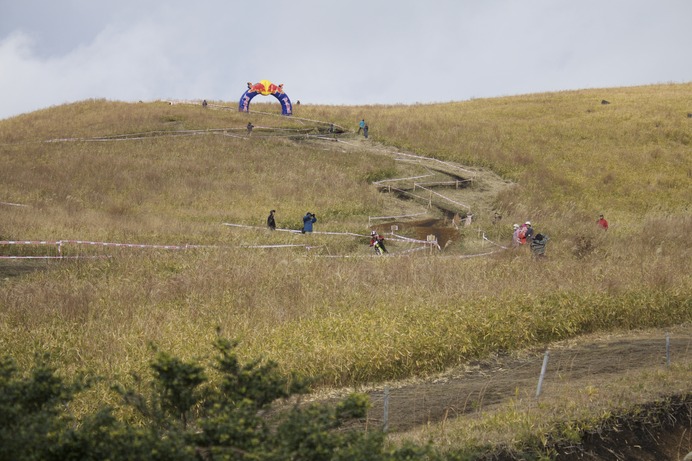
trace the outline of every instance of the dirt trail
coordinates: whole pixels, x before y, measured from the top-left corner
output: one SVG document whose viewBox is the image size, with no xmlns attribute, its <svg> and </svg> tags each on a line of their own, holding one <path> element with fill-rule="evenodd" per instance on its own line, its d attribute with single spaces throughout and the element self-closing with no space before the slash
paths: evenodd
<svg viewBox="0 0 692 461">
<path fill-rule="evenodd" d="M 332 149 L 338 149 L 344 152 L 355 150 L 364 151 L 394 159 L 401 173 L 398 177 L 375 182 L 374 185 L 384 194 L 391 194 L 400 202 L 412 202 L 424 207 L 434 207 L 450 218 L 455 214 L 463 216 L 471 214 L 475 220 L 483 216 L 493 215 L 493 201 L 497 194 L 513 186 L 512 182 L 505 180 L 489 169 L 471 167 L 409 153 L 392 147 L 380 145 L 369 141 L 345 139 L 336 144 L 328 143 Z"/>
<path fill-rule="evenodd" d="M 389 428 L 393 431 L 405 431 L 417 426 L 486 411 L 515 399 L 534 399 L 545 354 L 541 352 L 527 353 L 522 357 L 497 357 L 447 372 L 442 375 L 426 380 L 389 384 Z M 548 398 L 555 394 L 564 394 L 564 389 L 580 389 L 595 388 L 612 379 L 620 379 L 630 372 L 665 370 L 667 366 L 665 332 L 657 330 L 646 332 L 637 332 L 601 338 L 585 338 L 550 346 L 546 372 L 542 387 L 541 398 Z M 692 327 L 681 328 L 670 336 L 670 361 L 677 366 L 692 364 Z M 384 392 L 381 387 L 368 391 L 374 405 L 368 416 L 370 425 L 383 419 Z"/>
<path fill-rule="evenodd" d="M 390 433 L 403 432 L 425 425 L 457 418 L 473 418 L 482 413 L 503 407 L 518 399 L 535 400 L 539 377 L 545 356 L 544 351 L 527 351 L 519 356 L 497 357 L 446 372 L 431 378 L 392 383 L 387 384 L 387 422 Z M 668 350 L 665 330 L 637 331 L 581 338 L 551 345 L 540 399 L 558 398 L 568 392 L 594 392 L 611 382 L 619 382 L 646 372 L 657 373 L 667 369 L 669 359 L 673 366 L 690 368 L 692 364 L 692 324 L 671 329 Z M 491 215 L 494 196 L 513 185 L 487 170 L 476 169 L 407 154 L 394 149 L 357 140 L 337 143 L 336 148 L 344 150 L 357 149 L 388 156 L 407 164 L 412 177 L 430 175 L 424 178 L 380 182 L 376 184 L 384 193 L 391 192 L 388 188 L 411 191 L 416 189 L 415 181 L 437 182 L 471 179 L 470 187 L 455 188 L 446 186 L 443 194 L 454 201 L 468 205 L 468 210 L 448 200 L 436 200 L 434 205 L 444 212 L 468 213 Z M 641 435 L 630 431 L 587 438 L 584 445 L 562 455 L 559 459 L 576 460 L 679 460 L 692 448 L 692 415 L 685 418 L 679 418 L 676 425 L 657 432 L 647 429 Z M 381 427 L 384 422 L 385 393 L 384 384 L 365 391 L 373 402 L 367 418 L 358 424 L 363 427 Z M 671 394 L 689 394 L 692 390 L 692 371 L 687 386 L 680 389 L 670 389 Z M 332 392 L 332 398 L 346 390 Z"/>
<path fill-rule="evenodd" d="M 548 349 L 548 361 L 540 396 L 536 398 L 539 378 L 546 351 L 527 351 L 517 356 L 496 357 L 446 371 L 438 376 L 387 383 L 387 426 L 390 434 L 402 433 L 433 424 L 459 419 L 475 420 L 482 415 L 509 408 L 518 401 L 529 402 L 529 406 L 560 399 L 567 395 L 576 400 L 594 398 L 611 383 L 618 383 L 624 390 L 631 379 L 632 393 L 636 394 L 637 378 L 643 374 L 665 373 L 669 365 L 687 370 L 690 379 L 678 389 L 671 389 L 659 397 L 689 395 L 692 391 L 692 325 L 685 325 L 666 331 L 660 329 L 583 337 L 551 345 Z M 560 460 L 622 461 L 677 461 L 692 449 L 692 415 L 687 406 L 681 413 L 668 415 L 666 424 L 650 427 L 640 425 L 586 436 L 583 445 L 561 448 Z M 380 428 L 384 425 L 385 388 L 383 384 L 363 390 L 370 398 L 372 405 L 366 418 L 349 426 L 365 429 Z M 341 389 L 316 398 L 320 400 L 337 400 L 355 389 Z M 507 456 L 492 459 L 503 460 L 514 459 Z M 666 347 L 666 334 L 670 342 Z"/>
</svg>

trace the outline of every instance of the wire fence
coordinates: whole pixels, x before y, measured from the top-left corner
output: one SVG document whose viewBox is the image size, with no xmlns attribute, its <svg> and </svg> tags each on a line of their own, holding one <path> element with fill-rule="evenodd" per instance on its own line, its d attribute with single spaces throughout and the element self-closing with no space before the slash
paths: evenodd
<svg viewBox="0 0 692 461">
<path fill-rule="evenodd" d="M 597 342 L 587 345 L 557 348 L 523 358 L 500 358 L 473 365 L 430 381 L 418 382 L 396 386 L 390 385 L 367 392 L 372 405 L 365 419 L 357 423 L 368 429 L 380 428 L 389 431 L 405 431 L 419 426 L 441 422 L 464 415 L 479 414 L 498 405 L 519 398 L 534 400 L 564 395 L 577 384 L 595 389 L 609 380 L 624 376 L 630 372 L 648 370 L 666 370 L 673 366 L 692 366 L 692 332 L 667 334 L 663 337 L 627 338 Z"/>
</svg>

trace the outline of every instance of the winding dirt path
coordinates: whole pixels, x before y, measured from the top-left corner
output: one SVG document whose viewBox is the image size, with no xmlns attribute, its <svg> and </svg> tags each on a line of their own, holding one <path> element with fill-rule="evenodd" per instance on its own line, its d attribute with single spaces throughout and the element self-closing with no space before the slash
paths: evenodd
<svg viewBox="0 0 692 461">
<path fill-rule="evenodd" d="M 363 428 L 382 427 L 386 423 L 390 433 L 403 433 L 427 425 L 459 418 L 476 418 L 481 414 L 513 405 L 519 400 L 537 402 L 538 381 L 545 358 L 545 351 L 524 351 L 518 356 L 497 357 L 454 369 L 434 377 L 390 383 L 365 390 L 372 402 L 367 418 L 357 424 Z M 677 389 L 669 389 L 669 395 L 689 395 L 692 391 L 692 325 L 685 325 L 669 330 L 636 331 L 580 338 L 551 345 L 548 349 L 547 365 L 539 400 L 558 399 L 562 396 L 595 393 L 612 383 L 626 383 L 630 378 L 634 394 L 638 376 L 662 373 L 671 365 L 688 373 L 687 384 Z M 435 200 L 435 206 L 446 212 L 464 212 L 455 202 L 466 204 L 473 214 L 491 214 L 493 197 L 513 184 L 487 170 L 471 168 L 417 156 L 367 142 L 357 140 L 337 142 L 336 148 L 344 150 L 357 149 L 388 156 L 408 166 L 405 170 L 412 179 L 382 181 L 376 184 L 382 191 L 389 186 L 408 191 L 417 189 L 413 183 L 417 181 L 437 181 L 473 179 L 472 187 L 446 188 L 443 193 L 448 199 Z M 588 437 L 582 446 L 564 452 L 558 459 L 603 461 L 607 460 L 660 461 L 682 459 L 688 451 L 692 451 L 692 414 L 685 418 L 677 418 L 675 426 L 659 430 L 625 431 Z M 355 389 L 333 391 L 327 398 L 337 398 Z M 385 418 L 385 399 L 388 414 Z"/>
</svg>

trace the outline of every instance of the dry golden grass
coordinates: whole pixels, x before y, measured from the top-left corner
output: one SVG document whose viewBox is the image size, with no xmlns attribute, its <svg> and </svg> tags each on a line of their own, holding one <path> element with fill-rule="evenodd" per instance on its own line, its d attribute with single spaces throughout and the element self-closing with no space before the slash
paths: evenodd
<svg viewBox="0 0 692 461">
<path fill-rule="evenodd" d="M 293 118 L 210 108 L 162 103 L 128 104 L 96 100 L 53 108 L 0 121 L 0 201 L 28 206 L 3 206 L 0 239 L 75 239 L 109 242 L 211 246 L 183 251 L 64 245 L 63 254 L 112 256 L 108 258 L 35 263 L 41 270 L 0 279 L 0 348 L 27 364 L 36 350 L 51 350 L 68 372 L 84 367 L 113 379 L 147 368 L 150 341 L 185 358 L 206 355 L 219 325 L 227 336 L 241 339 L 241 354 L 276 359 L 284 368 L 317 377 L 319 384 L 341 386 L 430 374 L 485 354 L 531 347 L 591 332 L 674 325 L 692 321 L 692 254 L 689 241 L 692 165 L 689 118 L 692 84 L 542 94 L 434 105 L 338 107 L 300 105 Z M 228 228 L 223 222 L 263 227 L 268 210 L 276 208 L 279 227 L 298 229 L 306 210 L 318 214 L 317 230 L 365 233 L 369 216 L 387 214 L 389 204 L 367 182 L 404 173 L 406 167 L 370 149 L 372 142 L 344 134 L 351 148 L 342 150 L 340 143 L 310 141 L 304 135 L 322 133 L 329 122 L 354 130 L 362 116 L 369 122 L 373 140 L 428 156 L 493 169 L 518 185 L 494 198 L 494 208 L 504 219 L 494 226 L 486 209 L 475 224 L 504 245 L 510 241 L 511 223 L 529 219 L 551 237 L 546 261 L 533 261 L 524 249 L 471 259 L 459 257 L 467 249 L 482 248 L 476 231 L 465 231 L 463 244 L 440 254 L 416 253 L 404 257 L 370 258 L 366 238 Z M 45 254 L 54 248 L 0 246 L 4 254 Z M 142 139 L 99 142 L 91 138 L 130 134 Z M 600 211 L 612 222 L 607 233 L 594 228 Z M 265 244 L 303 245 L 278 249 L 247 248 Z M 244 137 L 248 120 L 257 126 L 251 137 Z M 23 262 L 3 261 L 4 273 Z M 89 138 L 59 142 L 42 141 L 66 138 Z M 98 399 L 113 398 L 103 388 Z"/>
<path fill-rule="evenodd" d="M 561 382 L 562 391 L 558 395 L 545 397 L 539 401 L 528 396 L 516 395 L 509 404 L 487 409 L 436 424 L 432 424 L 407 433 L 395 434 L 389 438 L 391 442 L 414 441 L 422 444 L 432 441 L 441 449 L 454 449 L 460 447 L 496 450 L 500 447 L 514 449 L 530 446 L 543 448 L 547 459 L 554 459 L 554 443 L 574 447 L 580 444 L 585 433 L 599 434 L 606 431 L 613 418 L 631 413 L 636 408 L 645 408 L 654 402 L 665 409 L 666 399 L 675 389 L 683 393 L 688 391 L 681 383 L 689 380 L 692 375 L 692 368 L 689 363 L 664 370 L 633 370 L 606 382 L 589 385 Z M 683 454 L 687 452 L 682 439 L 679 447 L 669 447 L 669 452 L 678 448 Z M 615 427 L 614 431 L 622 431 L 623 427 Z"/>
</svg>

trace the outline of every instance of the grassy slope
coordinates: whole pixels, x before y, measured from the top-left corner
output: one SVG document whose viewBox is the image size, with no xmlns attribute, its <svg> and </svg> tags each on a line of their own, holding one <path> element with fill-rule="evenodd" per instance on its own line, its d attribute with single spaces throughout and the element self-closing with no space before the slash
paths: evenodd
<svg viewBox="0 0 692 461">
<path fill-rule="evenodd" d="M 689 118 L 692 84 L 531 95 L 435 105 L 343 107 L 298 106 L 294 119 L 161 103 L 133 104 L 89 100 L 0 121 L 0 201 L 25 204 L 29 207 L 3 207 L 1 239 L 77 239 L 140 243 L 221 245 L 225 248 L 175 252 L 64 248 L 68 254 L 80 252 L 117 255 L 113 259 L 39 264 L 43 270 L 0 281 L 0 348 L 27 362 L 35 349 L 53 350 L 69 371 L 85 366 L 108 376 L 124 376 L 129 369 L 145 369 L 151 341 L 185 357 L 206 355 L 217 324 L 230 336 L 241 338 L 244 353 L 275 358 L 285 367 L 315 375 L 328 385 L 355 384 L 431 373 L 498 350 L 514 350 L 592 332 L 671 325 L 692 321 L 692 280 L 689 272 L 690 244 L 683 230 L 690 227 L 692 161 Z M 277 127 L 292 133 L 325 127 L 299 118 L 329 122 L 353 129 L 362 116 L 370 123 L 371 138 L 422 154 L 472 165 L 490 167 L 518 185 L 496 199 L 496 210 L 504 219 L 494 228 L 488 213 L 479 215 L 476 225 L 509 240 L 511 222 L 530 219 L 551 236 L 550 258 L 537 266 L 522 252 L 507 252 L 485 259 L 415 256 L 404 258 L 319 258 L 313 254 L 366 255 L 365 240 L 233 230 L 220 223 L 234 222 L 261 226 L 269 209 L 277 208 L 279 226 L 297 228 L 306 210 L 317 212 L 320 230 L 363 232 L 368 216 L 385 213 L 387 204 L 367 183 L 367 178 L 391 175 L 399 167 L 393 160 L 373 156 L 365 147 L 344 153 L 327 145 L 276 136 Z M 134 141 L 41 143 L 48 139 L 181 130 L 210 130 L 189 137 L 158 136 Z M 320 247 L 306 256 L 304 250 L 247 250 L 241 244 L 308 244 Z M 604 212 L 613 226 L 607 235 L 593 228 L 597 213 Z M 240 137 L 248 120 L 257 126 L 251 140 Z M 5 247 L 2 252 L 43 252 L 47 249 Z M 233 137 L 220 135 L 219 129 L 229 129 Z"/>
</svg>

